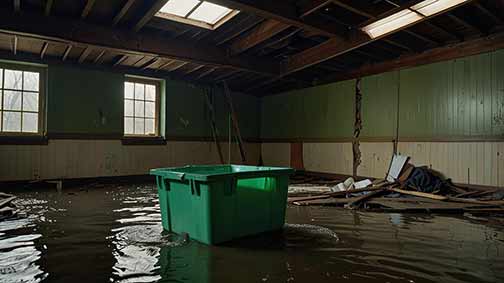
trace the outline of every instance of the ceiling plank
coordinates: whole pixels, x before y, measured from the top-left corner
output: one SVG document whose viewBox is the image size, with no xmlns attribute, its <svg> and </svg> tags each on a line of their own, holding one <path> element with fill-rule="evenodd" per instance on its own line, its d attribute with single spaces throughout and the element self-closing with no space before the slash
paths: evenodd
<svg viewBox="0 0 504 283">
<path fill-rule="evenodd" d="M 257 26 L 247 35 L 243 37 L 237 39 L 233 41 L 230 47 L 230 54 L 235 55 L 241 53 L 267 40 L 290 27 L 289 25 L 279 22 L 275 20 L 266 20 Z"/>
<path fill-rule="evenodd" d="M 46 0 L 46 3 L 44 11 L 45 16 L 49 16 L 50 15 L 53 4 L 54 1 L 52 0 Z"/>
<path fill-rule="evenodd" d="M 13 5 L 15 14 L 16 13 L 20 13 L 21 9 L 21 3 L 20 5 L 21 0 L 13 0 Z"/>
<path fill-rule="evenodd" d="M 81 14 L 81 19 L 85 19 L 89 14 L 90 13 L 95 2 L 95 0 L 87 0 L 86 4 Z"/>
<path fill-rule="evenodd" d="M 170 62 L 172 63 L 162 67 L 164 68 L 161 68 L 167 71 L 172 72 L 179 69 L 188 64 L 188 62 L 180 61 L 172 61 L 174 62 Z M 171 66 L 168 68 L 166 68 L 166 66 Z"/>
<path fill-rule="evenodd" d="M 69 54 L 73 47 L 70 43 L 68 46 L 67 44 L 67 46 L 64 53 L 62 57 L 62 61 L 65 61 L 67 58 Z"/>
<path fill-rule="evenodd" d="M 122 19 L 129 10 L 132 5 L 135 1 L 136 0 L 128 0 L 121 9 L 115 16 L 112 23 L 113 26 L 117 25 Z"/>
<path fill-rule="evenodd" d="M 48 48 L 49 43 L 48 42 L 44 42 L 40 52 L 40 59 L 44 59 L 45 54 Z"/>
<path fill-rule="evenodd" d="M 486 15 L 490 18 L 498 25 L 504 25 L 504 21 L 500 18 L 498 17 L 492 12 L 485 7 L 480 3 L 475 1 L 474 6 L 477 8 Z"/>
<path fill-rule="evenodd" d="M 145 13 L 140 19 L 134 26 L 133 31 L 137 32 L 145 26 L 155 15 L 168 1 L 169 0 L 157 0 Z"/>
<path fill-rule="evenodd" d="M 135 54 L 154 57 L 162 57 L 199 64 L 243 70 L 271 76 L 279 75 L 280 68 L 277 63 L 257 58 L 251 58 L 247 56 L 229 57 L 225 49 L 214 46 L 201 44 L 196 46 L 189 41 L 159 37 L 156 33 L 145 32 L 140 35 L 126 30 L 97 25 L 79 20 L 53 18 L 37 14 L 31 14 L 25 13 L 21 16 L 0 10 L 0 31 L 7 33 L 28 36 L 47 41 L 55 41 L 75 45 L 92 46 L 97 49 L 106 49 L 121 54 Z"/>
<path fill-rule="evenodd" d="M 361 32 L 357 31 L 352 33 L 347 40 L 343 40 L 332 38 L 314 47 L 296 54 L 290 57 L 280 77 L 293 73 L 330 59 L 348 52 L 357 48 L 375 41 L 388 35 L 384 35 L 380 37 L 372 38 Z M 380 17 L 383 18 L 391 14 L 409 7 L 419 2 L 420 1 L 413 1 L 399 7 Z M 410 26 L 405 26 L 394 31 L 396 33 L 409 27 Z M 445 14 L 448 11 L 468 2 L 466 2 L 444 11 Z M 426 17 L 417 22 L 418 23 L 431 17 Z"/>
<path fill-rule="evenodd" d="M 119 65 L 125 61 L 128 57 L 128 55 L 121 55 L 117 61 L 113 64 L 114 67 Z"/>
<path fill-rule="evenodd" d="M 303 7 L 301 7 L 300 12 L 300 17 L 302 18 L 314 13 L 319 10 L 332 3 L 334 1 L 330 0 L 315 0 L 310 2 L 310 5 L 307 5 Z"/>
<path fill-rule="evenodd" d="M 81 64 L 83 63 L 92 51 L 93 49 L 90 47 L 86 47 L 81 54 L 78 60 L 78 63 Z"/>
<path fill-rule="evenodd" d="M 105 49 L 101 51 L 98 56 L 94 59 L 93 63 L 96 64 L 100 64 L 102 62 L 104 54 L 106 53 L 106 50 Z"/>
<path fill-rule="evenodd" d="M 327 25 L 327 21 L 319 21 L 322 20 L 316 17 L 308 19 L 300 19 L 300 14 L 297 7 L 285 1 L 257 0 L 254 1 L 250 0 L 206 0 L 210 2 L 228 7 L 234 9 L 257 15 L 264 18 L 271 19 L 293 26 L 316 32 L 317 34 L 333 37 L 339 37 L 342 32 L 337 26 Z M 303 8 L 298 9 L 303 11 Z"/>
<path fill-rule="evenodd" d="M 153 66 L 161 59 L 157 57 L 158 58 L 153 58 L 144 64 L 140 67 L 141 70 L 145 70 L 153 67 Z"/>
<path fill-rule="evenodd" d="M 184 75 L 188 75 L 197 71 L 204 67 L 204 65 L 197 65 L 197 66 L 191 69 L 184 73 Z"/>
<path fill-rule="evenodd" d="M 404 68 L 430 64 L 438 62 L 456 59 L 488 52 L 504 48 L 504 31 L 490 36 L 436 48 L 431 49 L 420 53 L 404 56 L 396 59 L 374 64 L 365 65 L 356 69 L 334 75 L 327 76 L 320 81 L 323 83 L 327 83 L 344 80 L 367 76 L 371 75 L 400 69 Z"/>
</svg>

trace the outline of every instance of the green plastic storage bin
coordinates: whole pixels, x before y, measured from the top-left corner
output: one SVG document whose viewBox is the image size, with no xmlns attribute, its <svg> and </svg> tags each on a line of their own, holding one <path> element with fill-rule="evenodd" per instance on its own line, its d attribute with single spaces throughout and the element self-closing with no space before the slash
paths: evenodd
<svg viewBox="0 0 504 283">
<path fill-rule="evenodd" d="M 217 244 L 241 237 L 281 229 L 284 224 L 289 177 L 295 170 L 288 168 L 264 167 L 233 165 L 218 165 L 216 166 L 189 166 L 177 168 L 171 168 L 151 169 L 150 174 L 156 176 L 162 219 L 162 225 L 165 230 L 177 233 L 187 233 L 190 238 L 206 244 Z"/>
</svg>

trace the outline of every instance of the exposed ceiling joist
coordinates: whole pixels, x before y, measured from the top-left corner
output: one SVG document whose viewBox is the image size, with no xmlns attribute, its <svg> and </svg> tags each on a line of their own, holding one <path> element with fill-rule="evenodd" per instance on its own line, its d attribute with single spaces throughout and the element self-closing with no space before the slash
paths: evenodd
<svg viewBox="0 0 504 283">
<path fill-rule="evenodd" d="M 249 13 L 255 14 L 264 18 L 277 20 L 278 21 L 289 25 L 298 27 L 315 32 L 322 35 L 335 37 L 339 37 L 342 31 L 316 18 L 312 19 L 301 19 L 299 12 L 297 7 L 286 1 L 256 0 L 255 1 L 249 0 L 206 0 L 210 2 Z"/>
<path fill-rule="evenodd" d="M 184 73 L 184 75 L 188 75 L 197 71 L 204 67 L 204 65 L 197 65 L 197 66 L 191 69 Z"/>
<path fill-rule="evenodd" d="M 84 49 L 79 58 L 78 61 L 79 64 L 82 64 L 86 59 L 92 51 L 93 49 L 90 47 L 88 47 Z"/>
<path fill-rule="evenodd" d="M 319 10 L 332 3 L 334 1 L 330 0 L 312 0 L 314 1 L 310 1 L 310 4 L 303 7 L 301 7 L 299 16 L 302 18 L 314 13 Z"/>
<path fill-rule="evenodd" d="M 21 0 L 13 0 L 13 5 L 15 14 L 16 13 L 20 13 L 21 9 Z"/>
<path fill-rule="evenodd" d="M 208 75 L 216 70 L 216 68 L 211 68 L 208 70 L 203 72 L 196 77 L 197 80 L 201 79 Z"/>
<path fill-rule="evenodd" d="M 366 34 L 356 31 L 350 35 L 348 39 L 342 41 L 342 40 L 332 38 L 319 45 L 294 55 L 290 57 L 282 73 L 281 77 L 306 68 L 330 59 L 348 52 L 357 48 L 375 41 L 382 37 L 371 38 Z M 399 7 L 380 17 L 383 18 L 398 11 L 406 9 L 421 1 L 412 1 Z M 394 31 L 396 33 L 409 27 L 409 24 Z M 417 22 L 417 23 L 425 20 L 431 17 L 426 17 Z M 456 8 L 457 5 L 446 11 Z"/>
<path fill-rule="evenodd" d="M 489 10 L 480 3 L 475 1 L 474 6 L 477 8 L 483 13 L 490 18 L 498 25 L 504 25 L 504 21 Z"/>
<path fill-rule="evenodd" d="M 44 42 L 40 52 L 40 59 L 44 59 L 45 54 L 48 48 L 49 44 L 48 42 Z"/>
<path fill-rule="evenodd" d="M 160 37 L 153 33 L 132 33 L 126 30 L 122 30 L 71 19 L 58 19 L 35 14 L 24 14 L 20 16 L 0 11 L 0 31 L 7 33 L 29 36 L 43 40 L 63 42 L 69 44 L 85 46 L 92 45 L 96 48 L 108 49 L 122 54 L 138 54 L 146 56 L 156 56 L 205 65 L 243 70 L 271 76 L 279 75 L 279 68 L 278 64 L 256 58 L 252 59 L 246 56 L 234 57 L 229 57 L 226 50 L 215 46 L 195 45 L 180 39 L 172 39 Z"/>
<path fill-rule="evenodd" d="M 44 7 L 44 12 L 45 16 L 49 16 L 50 15 L 53 4 L 54 1 L 52 0 L 46 0 L 45 9 Z"/>
<path fill-rule="evenodd" d="M 120 56 L 117 61 L 113 64 L 114 67 L 119 65 L 123 63 L 128 57 L 128 55 L 120 55 Z"/>
<path fill-rule="evenodd" d="M 67 46 L 64 53 L 62 57 L 62 61 L 65 61 L 67 58 L 69 54 L 73 47 L 70 43 L 68 46 L 67 44 Z"/>
<path fill-rule="evenodd" d="M 85 5 L 83 10 L 81 14 L 81 19 L 85 19 L 89 14 L 90 13 L 93 6 L 95 2 L 95 0 L 87 0 L 86 5 Z"/>
<path fill-rule="evenodd" d="M 234 55 L 238 54 L 247 50 L 267 40 L 290 27 L 290 26 L 281 22 L 274 20 L 266 20 L 257 26 L 247 35 L 243 37 L 239 38 L 232 42 L 230 49 L 231 54 Z"/>
<path fill-rule="evenodd" d="M 128 0 L 121 9 L 115 16 L 112 23 L 113 26 L 117 25 L 122 19 L 124 16 L 129 10 L 132 5 L 135 1 L 136 0 Z"/>
<path fill-rule="evenodd" d="M 104 54 L 106 53 L 106 50 L 105 49 L 101 51 L 98 56 L 94 59 L 93 63 L 96 64 L 100 64 L 102 62 Z"/>
<path fill-rule="evenodd" d="M 145 63 L 139 68 L 142 70 L 144 70 L 152 68 L 155 64 L 157 64 L 160 59 L 160 58 L 155 57 L 157 58 L 153 58 Z"/>
<path fill-rule="evenodd" d="M 479 29 L 479 28 L 463 19 L 451 13 L 447 13 L 447 16 L 454 21 L 463 26 L 479 34 L 483 34 L 484 32 Z"/>
<path fill-rule="evenodd" d="M 403 56 L 397 59 L 374 64 L 369 64 L 350 71 L 329 76 L 321 80 L 322 83 L 327 83 L 344 80 L 367 76 L 371 75 L 414 66 L 423 65 L 444 61 L 456 59 L 504 48 L 504 32 L 487 37 L 431 49 L 418 54 Z"/>
<path fill-rule="evenodd" d="M 145 26 L 154 16 L 168 1 L 169 0 L 157 0 L 144 14 L 136 24 L 134 25 L 133 29 L 136 33 L 137 32 Z"/>
</svg>

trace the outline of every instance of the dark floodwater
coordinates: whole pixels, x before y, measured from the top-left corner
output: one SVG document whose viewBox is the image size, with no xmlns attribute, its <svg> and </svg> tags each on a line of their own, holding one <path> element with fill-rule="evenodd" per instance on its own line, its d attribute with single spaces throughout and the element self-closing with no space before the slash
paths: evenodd
<svg viewBox="0 0 504 283">
<path fill-rule="evenodd" d="M 13 190 L 21 198 L 16 202 L 25 216 L 18 219 L 0 222 L 0 282 L 311 282 L 504 282 L 504 228 L 499 225 L 485 225 L 470 217 L 411 215 L 354 212 L 338 209 L 289 207 L 287 211 L 287 224 L 283 232 L 244 239 L 218 247 L 209 247 L 192 241 L 186 242 L 179 237 L 162 232 L 156 191 L 153 185 L 107 186 L 101 188 L 79 189 L 67 189 L 60 195 L 54 190 L 23 191 Z"/>
</svg>

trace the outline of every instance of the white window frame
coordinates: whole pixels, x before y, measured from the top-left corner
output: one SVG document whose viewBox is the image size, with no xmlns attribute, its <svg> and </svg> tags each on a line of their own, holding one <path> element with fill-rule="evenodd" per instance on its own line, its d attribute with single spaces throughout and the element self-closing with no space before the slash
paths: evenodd
<svg viewBox="0 0 504 283">
<path fill-rule="evenodd" d="M 4 61 L 0 61 L 0 69 L 3 69 L 0 75 L 0 79 L 2 83 L 0 89 L 1 94 L 0 109 L 1 114 L 0 117 L 0 136 L 8 137 L 11 136 L 41 136 L 45 135 L 45 103 L 47 66 L 46 65 L 23 63 Z M 5 110 L 3 106 L 4 102 L 5 78 L 5 70 L 21 71 L 26 72 L 35 72 L 39 73 L 38 108 L 38 132 L 22 132 L 23 113 L 35 113 L 35 111 L 23 111 L 23 101 L 21 101 L 21 110 Z M 3 118 L 4 112 L 14 112 L 21 113 L 21 131 L 17 132 L 7 131 L 3 131 Z M 24 92 L 23 85 L 21 90 L 13 90 Z M 37 92 L 35 91 L 25 91 L 28 92 Z"/>
<path fill-rule="evenodd" d="M 154 85 L 156 93 L 155 96 L 155 113 L 154 117 L 155 133 L 154 135 L 142 134 L 125 134 L 125 118 L 135 118 L 135 111 L 133 107 L 133 116 L 126 116 L 126 113 L 124 113 L 124 104 L 126 100 L 132 100 L 134 105 L 135 105 L 134 101 L 138 101 L 140 99 L 136 99 L 133 92 L 133 99 L 129 99 L 125 97 L 125 89 L 123 92 L 123 136 L 127 138 L 157 138 L 161 136 L 160 128 L 161 124 L 160 121 L 161 99 L 160 90 L 161 92 L 161 80 L 152 78 L 148 78 L 128 75 L 129 76 L 125 76 L 124 85 L 129 82 L 130 83 L 136 83 L 143 84 Z M 150 101 L 145 99 L 139 101 Z M 151 119 L 145 117 L 145 114 L 143 119 Z M 135 124 L 133 120 L 133 128 Z M 134 127 L 133 130 L 134 133 Z"/>
</svg>

